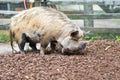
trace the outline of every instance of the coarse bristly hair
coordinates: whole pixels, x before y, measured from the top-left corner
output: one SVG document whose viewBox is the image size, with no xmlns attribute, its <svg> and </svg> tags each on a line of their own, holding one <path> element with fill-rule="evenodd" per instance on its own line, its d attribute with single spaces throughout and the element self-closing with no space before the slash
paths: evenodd
<svg viewBox="0 0 120 80">
<path fill-rule="evenodd" d="M 24 33 L 25 33 L 32 38 L 32 33 L 36 32 L 40 34 L 41 36 L 41 42 L 45 44 L 46 43 L 47 43 L 53 38 L 54 38 L 60 42 L 67 36 L 71 34 L 69 33 L 72 32 L 76 30 L 79 30 L 80 32 L 80 28 L 71 22 L 69 18 L 67 18 L 67 16 L 61 12 L 51 8 L 43 7 L 36 7 L 26 10 L 23 11 L 16 15 L 11 18 L 11 22 L 10 29 L 11 35 L 12 33 L 11 37 L 13 37 L 13 33 L 14 35 L 15 40 L 19 43 L 19 42 L 21 39 L 21 34 Z M 81 34 L 82 36 L 82 31 Z M 12 38 L 11 40 L 13 40 Z M 61 36 L 63 37 L 60 37 Z"/>
</svg>

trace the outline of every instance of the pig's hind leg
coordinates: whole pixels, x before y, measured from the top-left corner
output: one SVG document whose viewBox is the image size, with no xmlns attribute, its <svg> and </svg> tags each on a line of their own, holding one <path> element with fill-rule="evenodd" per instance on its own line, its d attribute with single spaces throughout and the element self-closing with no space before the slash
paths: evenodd
<svg viewBox="0 0 120 80">
<path fill-rule="evenodd" d="M 18 42 L 18 44 L 19 48 L 22 53 L 24 52 L 24 49 L 26 41 L 26 34 L 24 33 L 22 33 L 21 38 Z"/>
</svg>

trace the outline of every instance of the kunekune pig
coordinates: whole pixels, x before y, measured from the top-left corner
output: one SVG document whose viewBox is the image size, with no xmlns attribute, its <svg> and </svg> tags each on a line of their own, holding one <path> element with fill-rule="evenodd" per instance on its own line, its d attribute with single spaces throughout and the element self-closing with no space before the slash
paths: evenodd
<svg viewBox="0 0 120 80">
<path fill-rule="evenodd" d="M 61 46 L 62 44 L 62 51 L 64 54 L 64 50 L 68 49 L 72 51 L 82 49 L 84 49 L 86 45 L 86 42 L 83 41 L 82 38 L 84 35 L 84 31 L 81 30 L 79 26 L 75 25 L 66 15 L 61 12 L 51 8 L 45 7 L 36 7 L 22 11 L 18 14 L 12 17 L 11 20 L 10 29 L 11 45 L 13 50 L 14 50 L 13 45 L 13 40 L 14 38 L 19 47 L 21 52 L 25 50 L 24 49 L 25 43 L 29 42 L 30 47 L 34 50 L 37 50 L 36 45 L 36 43 L 40 43 L 40 54 L 43 55 L 45 54 L 45 51 L 47 47 L 52 47 L 47 45 L 49 44 L 53 41 L 57 41 Z"/>
</svg>

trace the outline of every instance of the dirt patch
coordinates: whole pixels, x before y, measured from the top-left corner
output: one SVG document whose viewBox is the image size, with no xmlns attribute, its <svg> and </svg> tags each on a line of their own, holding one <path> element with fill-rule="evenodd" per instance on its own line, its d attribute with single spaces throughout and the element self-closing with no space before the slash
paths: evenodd
<svg viewBox="0 0 120 80">
<path fill-rule="evenodd" d="M 39 54 L 30 52 L 26 54 L 14 54 L 0 55 L 0 79 L 3 80 L 119 80 L 120 78 L 120 41 L 110 40 L 96 40 L 98 41 L 94 41 L 90 42 L 85 50 L 83 55 L 78 54 L 76 55 L 63 55 L 59 53 L 49 54 L 42 56 Z"/>
<path fill-rule="evenodd" d="M 8 52 L 11 52 L 12 50 L 10 44 L 6 44 L 8 43 L 4 44 L 6 43 L 0 43 L 0 54 L 4 54 Z"/>
</svg>

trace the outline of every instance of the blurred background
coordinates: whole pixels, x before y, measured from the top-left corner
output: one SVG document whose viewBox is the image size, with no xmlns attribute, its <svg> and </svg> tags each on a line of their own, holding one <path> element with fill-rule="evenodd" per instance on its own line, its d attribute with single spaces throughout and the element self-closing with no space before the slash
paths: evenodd
<svg viewBox="0 0 120 80">
<path fill-rule="evenodd" d="M 71 20 L 74 23 L 80 27 L 84 30 L 86 31 L 90 31 L 94 33 L 115 33 L 120 34 L 120 1 L 118 0 L 0 0 L 0 42 L 9 41 L 9 37 L 8 39 L 9 34 L 8 29 L 9 31 L 10 18 L 15 15 L 22 11 L 23 10 L 29 9 L 33 7 L 37 7 L 41 6 L 50 7 L 58 10 L 61 11 L 67 15 Z M 6 30 L 8 31 L 5 31 Z"/>
<path fill-rule="evenodd" d="M 23 10 L 28 9 L 34 7 L 42 6 L 51 7 L 63 12 L 66 14 L 68 14 L 68 18 L 69 16 L 73 21 L 76 24 L 81 27 L 95 27 L 100 28 L 98 27 L 107 28 L 105 27 L 114 28 L 119 28 L 120 22 L 119 18 L 120 14 L 119 15 L 120 9 L 120 1 L 118 0 L 0 0 L 0 29 L 6 29 L 10 28 L 6 25 L 10 23 L 10 17 L 11 17 L 16 14 Z M 87 19 L 90 18 L 92 19 Z"/>
</svg>

